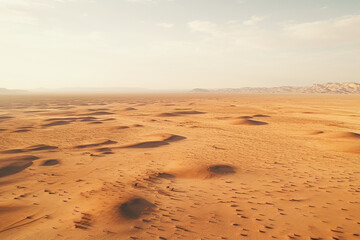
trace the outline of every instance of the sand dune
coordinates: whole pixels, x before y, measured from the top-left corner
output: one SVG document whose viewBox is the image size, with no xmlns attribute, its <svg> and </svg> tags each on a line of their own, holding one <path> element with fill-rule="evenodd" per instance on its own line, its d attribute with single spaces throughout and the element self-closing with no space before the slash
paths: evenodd
<svg viewBox="0 0 360 240">
<path fill-rule="evenodd" d="M 334 133 L 330 134 L 331 137 L 336 138 L 344 138 L 349 139 L 360 140 L 360 135 L 359 133 L 351 132 L 340 132 L 338 133 Z"/>
<path fill-rule="evenodd" d="M 12 163 L 0 168 L 0 177 L 3 177 L 18 173 L 22 171 L 27 168 L 33 164 L 30 160 L 30 162 L 24 162 L 20 161 L 22 162 L 16 162 Z"/>
<path fill-rule="evenodd" d="M 267 125 L 268 123 L 266 122 L 254 120 L 248 119 L 246 118 L 243 120 L 236 121 L 231 124 L 235 125 Z"/>
<path fill-rule="evenodd" d="M 55 146 L 51 146 L 43 144 L 40 144 L 38 145 L 31 146 L 23 149 L 14 149 L 2 151 L 2 153 L 7 154 L 25 153 L 26 152 L 40 151 L 53 150 L 59 148 Z"/>
<path fill-rule="evenodd" d="M 192 94 L 188 95 L 157 95 L 35 96 L 31 95 L 0 99 L 0 239 L 160 239 L 164 240 L 195 239 L 360 239 L 360 177 L 359 96 L 277 95 L 233 95 Z"/>
<path fill-rule="evenodd" d="M 127 202 L 123 203 L 119 206 L 119 210 L 122 216 L 126 218 L 132 219 L 136 219 L 145 214 L 150 212 L 155 206 L 155 205 L 149 202 L 145 199 L 137 197 L 129 200 Z"/>
<path fill-rule="evenodd" d="M 187 138 L 182 136 L 170 134 L 157 134 L 148 136 L 146 137 L 150 138 L 155 139 L 151 141 L 146 141 L 142 142 L 134 143 L 121 146 L 118 148 L 155 148 L 166 145 L 169 145 L 170 142 L 174 142 L 186 139 Z"/>
<path fill-rule="evenodd" d="M 53 166 L 59 164 L 59 161 L 55 159 L 52 159 L 48 160 L 44 160 L 41 164 L 41 166 Z"/>
<path fill-rule="evenodd" d="M 116 144 L 118 142 L 110 140 L 106 140 L 106 141 L 98 143 L 85 144 L 76 146 L 75 148 L 81 149 L 84 148 L 88 148 L 97 147 L 101 146 L 106 145 Z"/>
</svg>

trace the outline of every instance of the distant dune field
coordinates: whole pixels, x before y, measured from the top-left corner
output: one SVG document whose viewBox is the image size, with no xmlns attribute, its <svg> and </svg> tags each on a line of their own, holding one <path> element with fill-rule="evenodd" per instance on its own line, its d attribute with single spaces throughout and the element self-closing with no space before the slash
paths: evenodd
<svg viewBox="0 0 360 240">
<path fill-rule="evenodd" d="M 0 96 L 0 239 L 204 239 L 360 239 L 360 95 L 248 95 L 191 93 L 193 94 L 161 95 L 28 95 Z"/>
</svg>

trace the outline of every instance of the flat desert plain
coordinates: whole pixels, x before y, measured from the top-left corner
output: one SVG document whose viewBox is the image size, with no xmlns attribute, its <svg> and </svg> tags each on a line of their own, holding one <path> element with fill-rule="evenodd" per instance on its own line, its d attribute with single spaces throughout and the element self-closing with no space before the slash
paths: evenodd
<svg viewBox="0 0 360 240">
<path fill-rule="evenodd" d="M 255 95 L 195 94 L 106 95 L 0 96 L 0 239 L 220 239 L 360 239 L 360 95 Z"/>
</svg>

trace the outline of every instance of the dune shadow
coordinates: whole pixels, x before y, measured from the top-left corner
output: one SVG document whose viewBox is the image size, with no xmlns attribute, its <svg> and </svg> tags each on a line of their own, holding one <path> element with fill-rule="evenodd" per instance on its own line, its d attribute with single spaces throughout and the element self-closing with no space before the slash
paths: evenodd
<svg viewBox="0 0 360 240">
<path fill-rule="evenodd" d="M 194 115 L 205 114 L 205 112 L 195 111 L 176 111 L 174 112 L 167 112 L 158 114 L 155 116 L 162 117 L 172 117 L 184 115 Z"/>
<path fill-rule="evenodd" d="M 267 117 L 271 117 L 268 115 L 260 114 L 256 114 L 252 116 L 255 117 L 265 117 L 263 118 Z"/>
<path fill-rule="evenodd" d="M 89 116 L 87 117 L 81 117 L 79 118 L 81 122 L 89 122 L 98 120 L 99 119 L 95 117 L 91 117 Z"/>
<path fill-rule="evenodd" d="M 164 141 L 147 141 L 149 142 L 134 143 L 136 144 L 127 145 L 120 148 L 154 148 L 166 145 L 168 145 L 170 144 Z"/>
<path fill-rule="evenodd" d="M 29 162 L 16 162 L 8 165 L 4 167 L 0 168 L 0 177 L 3 177 L 11 175 L 18 173 L 31 166 L 34 163 L 31 161 Z"/>
<path fill-rule="evenodd" d="M 160 172 L 162 173 L 158 173 L 156 176 L 156 177 L 166 179 L 173 179 L 177 177 L 175 175 L 164 172 Z"/>
<path fill-rule="evenodd" d="M 10 119 L 15 117 L 9 116 L 0 116 L 0 122 L 1 120 L 5 120 Z"/>
<path fill-rule="evenodd" d="M 68 117 L 64 118 L 50 118 L 43 121 L 49 122 L 58 121 L 76 121 L 77 119 L 78 118 L 71 117 Z"/>
<path fill-rule="evenodd" d="M 120 129 L 118 130 L 122 129 L 126 129 L 130 127 L 128 126 L 119 126 L 114 129 Z"/>
<path fill-rule="evenodd" d="M 81 149 L 85 148 L 94 147 L 98 147 L 104 145 L 116 144 L 117 143 L 116 141 L 109 140 L 99 143 L 91 144 L 87 144 L 75 146 L 75 148 Z"/>
<path fill-rule="evenodd" d="M 124 111 L 133 111 L 138 109 L 131 107 L 127 107 L 129 108 L 125 108 Z"/>
<path fill-rule="evenodd" d="M 40 166 L 52 166 L 56 165 L 60 163 L 57 159 L 48 159 L 50 160 L 46 160 L 41 163 Z"/>
<path fill-rule="evenodd" d="M 244 119 L 233 123 L 235 125 L 268 125 L 268 123 L 266 122 L 254 120 L 248 119 Z"/>
<path fill-rule="evenodd" d="M 172 135 L 172 136 L 164 140 L 164 141 L 169 142 L 174 142 L 183 140 L 187 139 L 186 137 L 178 135 Z"/>
<path fill-rule="evenodd" d="M 28 132 L 31 130 L 27 129 L 21 129 L 13 131 L 15 133 L 19 133 Z"/>
<path fill-rule="evenodd" d="M 176 111 L 175 114 L 184 115 L 194 115 L 201 114 L 205 114 L 205 112 L 195 111 Z"/>
<path fill-rule="evenodd" d="M 119 206 L 119 210 L 122 216 L 128 219 L 137 219 L 144 214 L 151 212 L 155 206 L 155 205 L 143 198 L 134 198 L 124 203 Z"/>
<path fill-rule="evenodd" d="M 100 121 L 94 121 L 92 122 L 88 123 L 90 124 L 102 124 L 104 122 Z"/>
<path fill-rule="evenodd" d="M 234 168 L 228 165 L 212 165 L 211 167 L 210 165 L 208 169 L 210 173 L 218 174 L 222 175 L 233 174 L 236 172 Z"/>
<path fill-rule="evenodd" d="M 66 125 L 72 123 L 72 121 L 56 121 L 46 124 L 40 125 L 43 127 L 48 127 L 57 126 Z"/>
<path fill-rule="evenodd" d="M 84 115 L 96 115 L 94 116 L 99 115 L 97 116 L 104 115 L 111 115 L 115 113 L 103 111 L 96 111 L 98 112 L 94 112 L 86 114 L 81 114 Z"/>
<path fill-rule="evenodd" d="M 52 150 L 58 149 L 59 148 L 55 146 L 43 145 L 45 144 L 41 144 L 39 145 L 35 145 L 28 148 L 27 151 L 37 151 Z"/>
<path fill-rule="evenodd" d="M 111 109 L 105 108 L 99 108 L 97 109 L 88 109 L 88 111 L 96 112 L 99 111 L 107 111 Z"/>
<path fill-rule="evenodd" d="M 2 151 L 1 153 L 10 154 L 21 153 L 28 152 L 37 151 L 54 150 L 59 148 L 55 146 L 43 145 L 45 144 L 39 144 L 41 145 L 36 145 L 28 147 L 29 148 L 21 149 L 14 149 Z"/>
<path fill-rule="evenodd" d="M 0 159 L 0 164 L 1 162 L 16 161 L 32 161 L 40 159 L 39 157 L 31 155 L 27 155 L 23 156 L 20 156 L 8 158 L 4 158 Z"/>
</svg>

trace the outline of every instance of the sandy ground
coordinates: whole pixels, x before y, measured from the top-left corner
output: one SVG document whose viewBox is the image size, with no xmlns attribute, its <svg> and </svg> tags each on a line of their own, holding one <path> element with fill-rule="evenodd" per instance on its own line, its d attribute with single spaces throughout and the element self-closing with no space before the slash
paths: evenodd
<svg viewBox="0 0 360 240">
<path fill-rule="evenodd" d="M 191 94 L 187 95 L 51 96 L 0 96 L 0 239 L 228 239 L 360 239 L 360 96 L 224 95 Z"/>
</svg>

